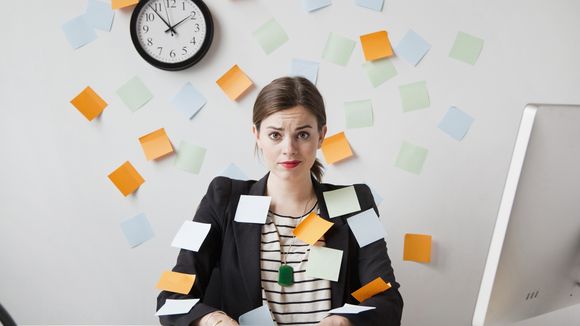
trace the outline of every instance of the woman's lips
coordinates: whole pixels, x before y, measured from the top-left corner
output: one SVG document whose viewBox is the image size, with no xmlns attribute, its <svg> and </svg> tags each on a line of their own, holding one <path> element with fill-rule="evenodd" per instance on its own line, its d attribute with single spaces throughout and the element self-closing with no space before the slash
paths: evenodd
<svg viewBox="0 0 580 326">
<path fill-rule="evenodd" d="M 296 167 L 297 166 L 302 162 L 299 161 L 288 161 L 279 163 L 280 164 L 287 169 L 291 169 Z"/>
</svg>

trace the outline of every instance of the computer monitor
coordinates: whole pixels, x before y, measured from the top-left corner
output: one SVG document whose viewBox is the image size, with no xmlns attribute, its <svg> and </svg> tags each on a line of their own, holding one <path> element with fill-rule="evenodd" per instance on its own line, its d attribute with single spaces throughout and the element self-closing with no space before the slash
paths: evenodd
<svg viewBox="0 0 580 326">
<path fill-rule="evenodd" d="M 514 149 L 489 250 L 472 322 L 473 326 L 505 325 L 572 305 L 580 303 L 580 105 L 560 105 L 530 104 L 525 107 Z"/>
</svg>

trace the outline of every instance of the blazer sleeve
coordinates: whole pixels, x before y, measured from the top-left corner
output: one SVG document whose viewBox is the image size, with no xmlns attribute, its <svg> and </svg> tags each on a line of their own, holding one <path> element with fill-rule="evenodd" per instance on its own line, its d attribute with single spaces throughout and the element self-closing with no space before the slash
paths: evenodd
<svg viewBox="0 0 580 326">
<path fill-rule="evenodd" d="M 398 290 L 400 286 L 396 281 L 393 269 L 387 251 L 386 241 L 382 239 L 360 248 L 355 244 L 358 249 L 358 271 L 360 282 L 363 286 L 380 276 L 386 282 L 391 284 L 391 288 L 368 299 L 360 303 L 360 305 L 377 307 L 376 309 L 353 315 L 342 315 L 350 320 L 353 325 L 370 325 L 393 326 L 399 326 L 401 322 L 403 304 L 403 300 Z M 355 187 L 362 207 L 372 207 L 379 217 L 378 210 L 374 201 L 370 188 L 366 185 L 359 185 Z"/>
<path fill-rule="evenodd" d="M 159 316 L 161 325 L 188 325 L 207 314 L 219 309 L 204 303 L 204 296 L 212 271 L 218 262 L 220 256 L 222 244 L 222 231 L 224 224 L 223 218 L 225 209 L 228 204 L 231 191 L 231 180 L 224 177 L 216 177 L 211 182 L 205 195 L 201 201 L 194 216 L 193 221 L 203 223 L 211 224 L 210 231 L 198 252 L 181 249 L 177 258 L 176 264 L 172 271 L 196 275 L 196 280 L 190 292 L 186 295 L 165 291 L 161 291 L 157 298 L 157 310 L 165 303 L 166 299 L 185 299 L 200 298 L 199 302 L 186 314 Z"/>
</svg>

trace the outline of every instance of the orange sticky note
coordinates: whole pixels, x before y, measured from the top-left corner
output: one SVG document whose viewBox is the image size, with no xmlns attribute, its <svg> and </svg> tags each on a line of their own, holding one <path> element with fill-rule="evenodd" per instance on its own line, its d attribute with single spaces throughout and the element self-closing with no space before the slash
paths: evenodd
<svg viewBox="0 0 580 326">
<path fill-rule="evenodd" d="M 222 76 L 216 82 L 224 92 L 230 99 L 235 100 L 239 97 L 248 89 L 254 84 L 248 77 L 238 66 L 239 65 L 235 65 Z"/>
<path fill-rule="evenodd" d="M 339 161 L 349 157 L 353 155 L 352 151 L 343 131 L 332 136 L 325 138 L 322 144 L 321 149 L 323 153 L 325 159 L 328 164 L 332 164 Z"/>
<path fill-rule="evenodd" d="M 406 260 L 426 263 L 430 262 L 431 250 L 432 235 L 416 234 L 405 234 L 404 243 L 404 253 L 403 260 Z"/>
<path fill-rule="evenodd" d="M 360 36 L 360 40 L 362 45 L 363 52 L 366 60 L 371 61 L 376 60 L 382 58 L 389 57 L 393 55 L 393 51 L 386 31 L 379 31 L 377 32 Z"/>
<path fill-rule="evenodd" d="M 138 0 L 112 0 L 111 5 L 112 5 L 112 9 L 118 9 L 134 5 L 138 3 L 140 1 Z"/>
<path fill-rule="evenodd" d="M 159 281 L 156 286 L 159 289 L 171 292 L 183 294 L 188 295 L 196 279 L 196 275 L 170 271 L 164 271 Z"/>
<path fill-rule="evenodd" d="M 122 193 L 125 196 L 129 195 L 139 188 L 139 186 L 145 181 L 142 177 L 131 164 L 129 161 L 127 161 L 114 171 L 108 175 L 109 178 Z"/>
<path fill-rule="evenodd" d="M 145 153 L 147 160 L 153 160 L 173 152 L 174 150 L 170 141 L 163 127 L 139 138 L 141 145 Z"/>
<path fill-rule="evenodd" d="M 293 234 L 299 239 L 307 243 L 313 245 L 332 227 L 333 223 L 322 218 L 312 211 L 293 231 Z"/>
<path fill-rule="evenodd" d="M 69 102 L 76 107 L 78 111 L 82 113 L 90 122 L 96 117 L 101 114 L 104 109 L 108 104 L 97 94 L 94 91 L 91 87 L 87 86 L 83 91 Z"/>
<path fill-rule="evenodd" d="M 391 284 L 384 281 L 381 277 L 377 277 L 376 279 L 370 282 L 363 286 L 359 289 L 352 293 L 351 295 L 361 303 L 371 297 L 377 294 L 385 291 L 391 288 Z"/>
</svg>

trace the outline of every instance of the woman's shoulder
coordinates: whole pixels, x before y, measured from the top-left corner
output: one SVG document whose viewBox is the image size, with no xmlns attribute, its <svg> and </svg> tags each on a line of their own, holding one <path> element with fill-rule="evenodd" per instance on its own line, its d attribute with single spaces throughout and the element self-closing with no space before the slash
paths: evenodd
<svg viewBox="0 0 580 326">
<path fill-rule="evenodd" d="M 255 180 L 242 180 L 234 179 L 224 176 L 217 176 L 213 178 L 208 187 L 208 192 L 211 191 L 216 193 L 222 196 L 229 196 L 239 194 L 246 194 L 249 190 L 257 181 Z"/>
</svg>

